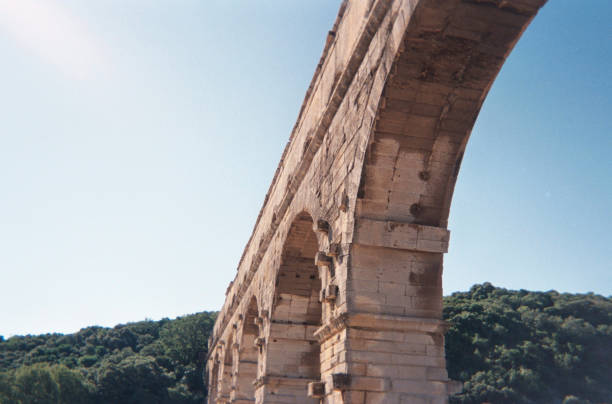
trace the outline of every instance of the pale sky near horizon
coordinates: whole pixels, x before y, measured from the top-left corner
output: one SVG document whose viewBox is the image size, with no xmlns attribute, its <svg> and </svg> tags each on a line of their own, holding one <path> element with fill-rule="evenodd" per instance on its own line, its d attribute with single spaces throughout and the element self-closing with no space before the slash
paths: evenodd
<svg viewBox="0 0 612 404">
<path fill-rule="evenodd" d="M 75 331 L 88 325 L 108 325 L 219 309 L 245 246 L 340 4 L 340 0 L 207 0 L 109 0 L 94 2 L 75 0 L 0 0 L 0 190 L 0 335 Z M 509 289 L 551 290 L 612 295 L 612 157 L 612 24 L 612 1 L 550 0 L 526 31 L 498 77 L 476 123 L 459 176 L 450 217 L 451 245 L 445 258 L 444 290 L 446 295 L 486 281 Z"/>
</svg>

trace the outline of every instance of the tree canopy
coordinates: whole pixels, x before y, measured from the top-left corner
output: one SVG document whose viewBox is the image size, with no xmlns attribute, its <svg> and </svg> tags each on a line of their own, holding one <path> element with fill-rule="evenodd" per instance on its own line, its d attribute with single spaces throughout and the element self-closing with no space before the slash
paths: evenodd
<svg viewBox="0 0 612 404">
<path fill-rule="evenodd" d="M 550 292 L 510 291 L 484 283 L 444 298 L 444 318 L 451 324 L 445 340 L 449 377 L 464 383 L 463 392 L 450 398 L 452 404 L 532 404 L 539 403 L 562 404 L 612 404 L 612 299 L 592 294 L 573 294 Z M 117 326 L 113 328 L 89 327 L 70 335 L 54 334 L 17 336 L 5 339 L 0 336 L 0 404 L 138 404 L 143 403 L 166 404 L 188 404 L 204 402 L 207 390 L 203 376 L 208 341 L 217 313 L 203 312 L 170 320 L 144 321 Z"/>
<path fill-rule="evenodd" d="M 612 403 L 612 299 L 592 294 L 561 294 L 554 291 L 544 292 L 512 291 L 485 284 L 473 286 L 468 292 L 457 293 L 445 298 L 444 317 L 452 325 L 446 335 L 446 352 L 449 377 L 464 382 L 464 392 L 452 398 L 450 402 L 463 404 L 498 403 L 565 403 Z"/>
<path fill-rule="evenodd" d="M 146 403 L 202 403 L 206 395 L 206 386 L 202 377 L 208 341 L 217 313 L 203 312 L 178 318 L 174 320 L 144 321 L 117 326 L 113 328 L 89 327 L 69 335 L 56 334 L 17 336 L 6 339 L 0 338 L 0 404 L 5 404 L 129 403 L 133 404 Z"/>
</svg>

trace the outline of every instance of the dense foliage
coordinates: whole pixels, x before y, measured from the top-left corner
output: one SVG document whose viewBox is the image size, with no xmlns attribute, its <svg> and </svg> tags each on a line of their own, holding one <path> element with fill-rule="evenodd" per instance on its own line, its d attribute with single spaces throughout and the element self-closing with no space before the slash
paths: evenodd
<svg viewBox="0 0 612 404">
<path fill-rule="evenodd" d="M 459 404 L 504 403 L 590 404 L 612 403 L 612 299 L 590 294 L 561 294 L 553 292 L 508 291 L 486 283 L 445 298 L 444 318 L 452 325 L 446 336 L 446 348 L 450 378 L 464 382 L 464 392 L 451 398 L 451 403 Z M 187 404 L 204 402 L 206 387 L 202 378 L 205 362 L 207 342 L 216 314 L 205 312 L 172 320 L 146 321 L 117 326 L 113 328 L 90 327 L 70 335 L 54 334 L 0 338 L 0 404 L 138 404 L 142 403 Z"/>
<path fill-rule="evenodd" d="M 207 390 L 202 377 L 207 351 L 207 341 L 217 314 L 204 312 L 178 318 L 174 320 L 146 321 L 117 326 L 113 328 L 89 327 L 71 335 L 51 334 L 32 336 L 17 336 L 5 340 L 0 337 L 0 404 L 132 403 L 182 403 L 187 404 L 203 402 Z"/>
<path fill-rule="evenodd" d="M 612 299 L 592 294 L 561 294 L 554 291 L 545 292 L 511 291 L 486 284 L 472 286 L 469 292 L 455 293 L 445 299 L 444 316 L 452 325 L 446 336 L 446 347 L 449 375 L 453 379 L 464 382 L 464 392 L 452 398 L 451 403 L 473 404 L 488 403 L 538 403 L 565 404 L 612 403 Z"/>
</svg>

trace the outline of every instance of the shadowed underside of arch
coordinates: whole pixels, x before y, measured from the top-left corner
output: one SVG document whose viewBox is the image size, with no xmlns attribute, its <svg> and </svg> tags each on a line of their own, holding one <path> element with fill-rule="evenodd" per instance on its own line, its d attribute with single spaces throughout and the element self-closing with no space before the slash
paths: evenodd
<svg viewBox="0 0 612 404">
<path fill-rule="evenodd" d="M 449 239 L 447 222 L 453 191 L 468 138 L 484 100 L 506 58 L 545 0 L 348 0 L 343 3 L 264 204 L 218 318 L 210 345 L 209 369 L 214 369 L 214 358 L 223 354 L 236 329 L 242 341 L 231 357 L 236 371 L 229 390 L 248 392 L 241 398 L 258 402 L 387 403 L 444 403 L 457 386 L 447 378 L 444 350 L 445 323 L 441 320 L 443 254 L 447 251 Z M 254 353 L 243 346 L 250 337 L 257 347 L 259 365 L 254 393 L 240 382 L 241 363 L 253 362 Z M 209 402 L 223 402 L 228 381 L 220 381 L 218 399 L 211 397 Z M 227 379 L 227 373 L 219 369 L 218 378 Z M 258 325 L 249 335 L 250 320 Z M 256 298 L 257 318 L 251 307 Z"/>
</svg>

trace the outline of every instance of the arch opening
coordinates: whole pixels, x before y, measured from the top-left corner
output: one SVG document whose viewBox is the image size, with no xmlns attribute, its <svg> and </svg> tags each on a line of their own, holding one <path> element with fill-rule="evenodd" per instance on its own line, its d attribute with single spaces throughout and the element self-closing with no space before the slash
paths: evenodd
<svg viewBox="0 0 612 404">
<path fill-rule="evenodd" d="M 232 395 L 232 401 L 255 401 L 255 388 L 254 384 L 258 375 L 258 368 L 260 361 L 261 350 L 256 343 L 261 331 L 256 323 L 259 311 L 256 298 L 252 296 L 242 323 L 241 336 L 237 351 L 238 358 L 236 371 L 234 377 L 234 384 L 235 388 Z"/>
<path fill-rule="evenodd" d="M 320 359 L 320 344 L 313 334 L 322 324 L 322 305 L 320 301 L 321 281 L 318 268 L 315 264 L 315 257 L 319 249 L 317 237 L 313 229 L 313 220 L 306 212 L 296 217 L 291 227 L 284 245 L 275 286 L 274 304 L 270 321 L 269 339 L 267 343 L 267 352 L 266 375 L 276 380 L 274 389 L 277 396 L 286 396 L 288 402 L 317 402 L 307 397 L 307 383 L 321 380 Z"/>
<path fill-rule="evenodd" d="M 218 395 L 219 387 L 219 357 L 216 353 L 214 359 L 212 362 L 212 369 L 209 369 L 210 379 L 208 397 L 208 403 L 215 403 Z"/>
<path fill-rule="evenodd" d="M 228 342 L 224 347 L 223 354 L 224 359 L 221 367 L 219 370 L 220 373 L 219 378 L 217 400 L 220 402 L 228 402 L 230 398 L 230 394 L 232 390 L 233 369 L 234 357 L 233 352 L 234 336 L 233 333 Z"/>
</svg>

